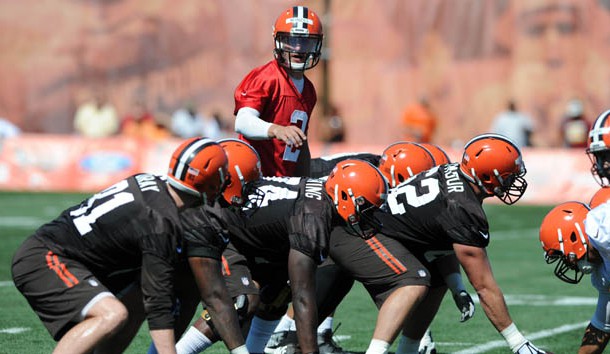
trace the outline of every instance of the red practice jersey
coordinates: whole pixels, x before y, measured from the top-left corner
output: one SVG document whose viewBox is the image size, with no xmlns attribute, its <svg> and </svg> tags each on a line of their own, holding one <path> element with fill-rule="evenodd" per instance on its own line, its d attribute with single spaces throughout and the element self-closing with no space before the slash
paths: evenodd
<svg viewBox="0 0 610 354">
<path fill-rule="evenodd" d="M 234 115 L 243 107 L 250 107 L 261 113 L 260 118 L 265 121 L 284 126 L 293 125 L 300 127 L 303 132 L 307 134 L 310 118 L 317 99 L 315 88 L 309 79 L 305 77 L 303 90 L 301 95 L 286 73 L 278 64 L 275 59 L 268 63 L 251 71 L 237 87 L 234 94 L 235 102 Z M 263 176 L 293 176 L 296 169 L 296 163 L 300 153 L 300 148 L 287 147 L 285 143 L 277 139 L 263 140 L 251 140 L 240 135 L 239 138 L 249 143 L 257 150 L 260 156 Z"/>
</svg>

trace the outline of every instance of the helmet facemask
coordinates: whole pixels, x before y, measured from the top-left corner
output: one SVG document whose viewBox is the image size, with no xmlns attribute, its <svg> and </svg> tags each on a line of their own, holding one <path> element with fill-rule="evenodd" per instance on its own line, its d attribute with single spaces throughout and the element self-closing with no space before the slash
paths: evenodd
<svg viewBox="0 0 610 354">
<path fill-rule="evenodd" d="M 581 260 L 577 260 L 575 254 L 571 253 L 566 256 L 565 257 L 561 251 L 551 250 L 545 253 L 545 260 L 547 264 L 551 264 L 556 263 L 554 271 L 555 276 L 566 283 L 573 284 L 579 283 L 585 274 L 590 274 L 592 270 L 590 263 L 588 261 L 588 256 L 586 255 Z"/>
<path fill-rule="evenodd" d="M 593 151 L 587 150 L 587 154 L 592 164 L 591 171 L 593 176 L 599 185 L 603 187 L 610 185 L 610 150 L 605 150 Z"/>
<path fill-rule="evenodd" d="M 349 214 L 345 220 L 347 224 L 347 230 L 351 235 L 360 237 L 365 240 L 371 238 L 381 230 L 382 224 L 379 219 L 376 218 L 375 211 L 379 209 L 373 204 L 369 202 L 362 196 L 356 198 L 350 188 L 348 188 L 347 193 L 341 192 L 343 196 L 338 196 L 338 184 L 335 187 L 335 196 L 334 200 L 341 198 L 344 200 L 351 200 L 354 206 L 353 212 Z"/>
<path fill-rule="evenodd" d="M 547 264 L 557 263 L 555 267 L 554 274 L 561 280 L 568 283 L 573 284 L 579 283 L 584 274 L 590 274 L 592 271 L 592 266 L 589 262 L 588 257 L 588 244 L 583 230 L 579 223 L 575 223 L 574 228 L 568 237 L 564 240 L 564 231 L 560 228 L 557 229 L 557 238 L 559 249 L 553 248 L 545 252 L 545 260 Z M 570 251 L 566 254 L 566 248 L 569 250 L 580 249 L 575 245 L 582 245 L 582 251 L 577 251 L 582 253 L 579 260 L 577 253 Z"/>
<path fill-rule="evenodd" d="M 518 174 L 510 174 L 504 178 L 499 175 L 497 170 L 494 170 L 495 176 L 500 185 L 494 188 L 493 193 L 497 197 L 503 202 L 508 205 L 511 205 L 517 202 L 524 194 L 528 184 L 524 177 L 526 173 L 525 167 L 522 164 Z"/>
<path fill-rule="evenodd" d="M 275 57 L 281 65 L 291 70 L 303 72 L 316 66 L 320 59 L 322 43 L 322 36 L 309 34 L 304 35 L 287 33 L 283 32 L 277 32 L 275 39 L 275 46 L 274 53 Z"/>
</svg>

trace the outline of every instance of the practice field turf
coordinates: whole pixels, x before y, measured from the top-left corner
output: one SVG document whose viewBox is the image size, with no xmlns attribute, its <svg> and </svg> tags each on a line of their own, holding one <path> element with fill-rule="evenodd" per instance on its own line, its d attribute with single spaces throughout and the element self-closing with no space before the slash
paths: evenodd
<svg viewBox="0 0 610 354">
<path fill-rule="evenodd" d="M 557 353 L 573 353 L 577 351 L 583 331 L 595 308 L 596 294 L 587 277 L 578 285 L 565 284 L 553 276 L 553 266 L 545 264 L 538 237 L 538 227 L 543 217 L 552 207 L 486 205 L 491 227 L 491 243 L 488 250 L 495 276 L 505 294 L 512 317 L 520 330 L 537 345 Z M 0 288 L 0 353 L 50 353 L 55 344 L 25 300 L 13 286 L 10 275 L 10 262 L 15 249 L 36 227 L 58 215 L 61 210 L 80 201 L 84 195 L 73 194 L 23 193 L 0 193 Z M 433 335 L 440 353 L 510 353 L 502 338 L 489 323 L 478 303 L 475 317 L 466 323 L 459 323 L 459 314 L 451 299 L 447 296 L 432 326 Z M 377 311 L 364 289 L 358 283 L 337 310 L 335 324 L 342 323 L 335 336 L 346 350 L 364 352 L 371 337 Z M 150 341 L 145 325 L 130 347 L 127 353 L 145 353 Z M 217 343 L 208 353 L 227 353 L 223 345 Z"/>
</svg>

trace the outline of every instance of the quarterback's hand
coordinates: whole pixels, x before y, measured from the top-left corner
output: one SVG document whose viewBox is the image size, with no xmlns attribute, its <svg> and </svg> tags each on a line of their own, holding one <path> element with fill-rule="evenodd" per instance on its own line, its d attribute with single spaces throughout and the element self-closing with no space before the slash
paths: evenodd
<svg viewBox="0 0 610 354">
<path fill-rule="evenodd" d="M 531 342 L 527 341 L 513 353 L 518 354 L 553 354 L 553 353 L 541 350 L 534 346 Z"/>
<path fill-rule="evenodd" d="M 471 297 L 467 292 L 462 290 L 458 294 L 454 294 L 453 297 L 455 303 L 458 309 L 461 313 L 460 322 L 464 322 L 470 319 L 474 316 L 475 306 L 474 302 Z"/>
<path fill-rule="evenodd" d="M 271 138 L 275 138 L 279 140 L 284 141 L 287 145 L 295 147 L 301 147 L 306 139 L 307 139 L 305 134 L 299 127 L 291 125 L 289 126 L 284 126 L 273 124 L 269 129 L 269 134 Z"/>
</svg>

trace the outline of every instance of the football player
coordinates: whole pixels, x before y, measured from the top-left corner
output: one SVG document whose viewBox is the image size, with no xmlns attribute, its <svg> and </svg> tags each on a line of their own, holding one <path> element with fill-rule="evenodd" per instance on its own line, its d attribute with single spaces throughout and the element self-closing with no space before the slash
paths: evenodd
<svg viewBox="0 0 610 354">
<path fill-rule="evenodd" d="M 502 292 L 493 276 L 485 248 L 490 241 L 489 228 L 482 204 L 485 198 L 496 197 L 508 204 L 513 204 L 521 198 L 527 186 L 524 176 L 526 172 L 519 149 L 508 138 L 495 134 L 483 134 L 473 138 L 465 146 L 461 162 L 442 165 L 419 174 L 390 190 L 388 197 L 389 212 L 375 214 L 384 226 L 380 235 L 401 242 L 412 255 L 407 259 L 412 263 L 407 268 L 407 273 L 412 273 L 412 283 L 391 294 L 384 303 L 379 315 L 374 338 L 366 353 L 385 353 L 404 322 L 403 333 L 406 339 L 396 352 L 417 354 L 420 340 L 438 310 L 445 291 L 440 277 L 432 262 L 435 258 L 448 253 L 455 253 L 470 282 L 478 294 L 482 308 L 492 324 L 505 339 L 514 353 L 544 353 L 525 338 L 519 331 L 509 315 Z M 333 234 L 331 247 L 348 236 Z M 405 321 L 394 323 L 397 314 L 402 315 Z M 332 255 L 333 259 L 341 265 L 341 255 Z"/>
<path fill-rule="evenodd" d="M 564 203 L 551 210 L 544 219 L 540 228 L 540 238 L 547 263 L 556 263 L 554 274 L 563 281 L 574 284 L 579 282 L 585 274 L 591 273 L 591 283 L 598 291 L 598 300 L 596 310 L 584 333 L 578 353 L 602 353 L 610 340 L 610 314 L 607 307 L 610 302 L 610 293 L 605 281 L 610 275 L 604 265 L 610 261 L 609 245 L 610 233 L 606 224 L 610 213 L 610 190 L 608 186 L 610 181 L 610 110 L 600 113 L 589 132 L 589 140 L 586 152 L 592 163 L 591 174 L 602 187 L 594 194 L 588 206 L 575 202 Z"/>
<path fill-rule="evenodd" d="M 313 68 L 319 61 L 321 53 L 323 34 L 321 20 L 315 12 L 305 6 L 294 6 L 280 13 L 273 27 L 273 37 L 275 44 L 274 55 L 275 59 L 262 66 L 255 68 L 243 79 L 234 92 L 235 106 L 235 131 L 240 134 L 239 138 L 251 144 L 258 152 L 261 157 L 263 176 L 307 176 L 310 160 L 310 154 L 307 138 L 310 117 L 317 100 L 316 91 L 311 81 L 304 75 L 304 71 Z"/>
<path fill-rule="evenodd" d="M 12 280 L 57 342 L 54 352 L 121 352 L 128 346 L 144 318 L 137 315 L 139 310 L 145 313 L 153 342 L 160 353 L 175 353 L 173 305 L 173 275 L 181 261 L 187 258 L 198 286 L 198 293 L 218 322 L 218 333 L 232 353 L 247 353 L 238 324 L 238 319 L 221 274 L 220 256 L 226 245 L 225 238 L 227 231 L 218 227 L 218 217 L 204 212 L 199 206 L 212 202 L 223 190 L 228 181 L 227 157 L 219 143 L 203 138 L 193 138 L 182 143 L 171 156 L 167 178 L 145 173 L 136 174 L 121 181 L 63 212 L 55 220 L 42 226 L 20 246 L 12 261 Z"/>
<path fill-rule="evenodd" d="M 247 293 L 249 308 L 255 308 L 257 316 L 252 322 L 248 338 L 265 338 L 265 340 L 246 340 L 250 352 L 261 353 L 279 318 L 285 313 L 289 301 L 293 303 L 300 347 L 305 352 L 318 352 L 316 333 L 318 311 L 315 299 L 315 268 L 327 257 L 330 232 L 333 226 L 339 224 L 344 225 L 354 233 L 368 235 L 381 227 L 369 216 L 383 204 L 387 190 L 387 183 L 377 168 L 367 162 L 358 160 L 347 160 L 338 164 L 326 181 L 308 178 L 264 178 L 247 184 L 246 203 L 241 210 L 225 211 L 225 219 L 231 232 L 231 244 L 225 253 L 227 260 L 225 271 L 233 297 Z M 217 339 L 213 319 L 206 316 L 195 323 L 198 334 L 192 327 L 179 342 L 178 353 L 195 353 L 205 349 Z M 247 273 L 240 269 L 231 265 L 247 265 Z M 289 279 L 291 288 L 286 287 Z"/>
<path fill-rule="evenodd" d="M 608 245 L 610 240 L 610 234 L 603 222 L 610 216 L 610 206 L 607 202 L 608 198 L 608 188 L 602 188 L 593 197 L 590 207 L 582 203 L 573 201 L 560 204 L 547 213 L 541 224 L 539 234 L 542 247 L 545 252 L 545 260 L 547 264 L 556 264 L 554 271 L 555 276 L 565 282 L 572 284 L 578 284 L 585 274 L 591 274 L 591 283 L 598 291 L 598 297 L 597 306 L 589 324 L 585 330 L 578 353 L 582 354 L 603 353 L 610 339 L 610 326 L 608 305 L 610 301 L 610 294 L 605 280 L 609 276 L 608 271 L 603 265 L 609 261 Z"/>
<path fill-rule="evenodd" d="M 334 254 L 340 253 L 344 263 L 349 265 L 347 271 L 333 262 L 323 264 L 316 273 L 318 288 L 318 301 L 320 314 L 328 313 L 329 309 L 335 309 L 352 286 L 354 275 L 368 289 L 377 305 L 381 307 L 386 298 L 394 291 L 409 281 L 410 275 L 388 263 L 377 255 L 382 253 L 369 252 L 373 250 L 382 250 L 387 255 L 399 259 L 396 255 L 408 255 L 403 246 L 392 240 L 385 240 L 384 235 L 367 242 L 349 236 L 331 247 L 331 261 Z M 432 157 L 430 151 L 421 144 L 409 142 L 397 142 L 387 147 L 381 155 L 366 153 L 339 154 L 321 158 L 312 159 L 311 173 L 318 173 L 315 177 L 322 177 L 329 172 L 329 165 L 347 158 L 364 159 L 378 166 L 393 188 L 400 183 L 420 172 L 427 170 L 435 165 L 437 157 L 441 164 L 448 163 L 449 159 L 445 152 L 436 145 L 428 144 L 434 151 Z M 454 300 L 461 313 L 461 323 L 474 316 L 474 303 L 468 294 L 462 281 L 457 261 L 451 261 L 455 256 L 438 259 L 448 263 L 439 265 L 445 280 L 452 292 Z M 296 336 L 293 322 L 289 315 L 283 317 L 265 349 L 267 353 L 280 352 L 289 347 L 294 347 Z M 342 349 L 327 338 L 319 338 L 320 349 L 327 353 L 340 353 Z M 421 352 L 432 353 L 435 345 L 428 330 L 426 340 L 422 340 Z M 360 263 L 363 254 L 369 254 L 365 265 Z M 327 337 L 333 333 L 327 333 Z"/>
</svg>

